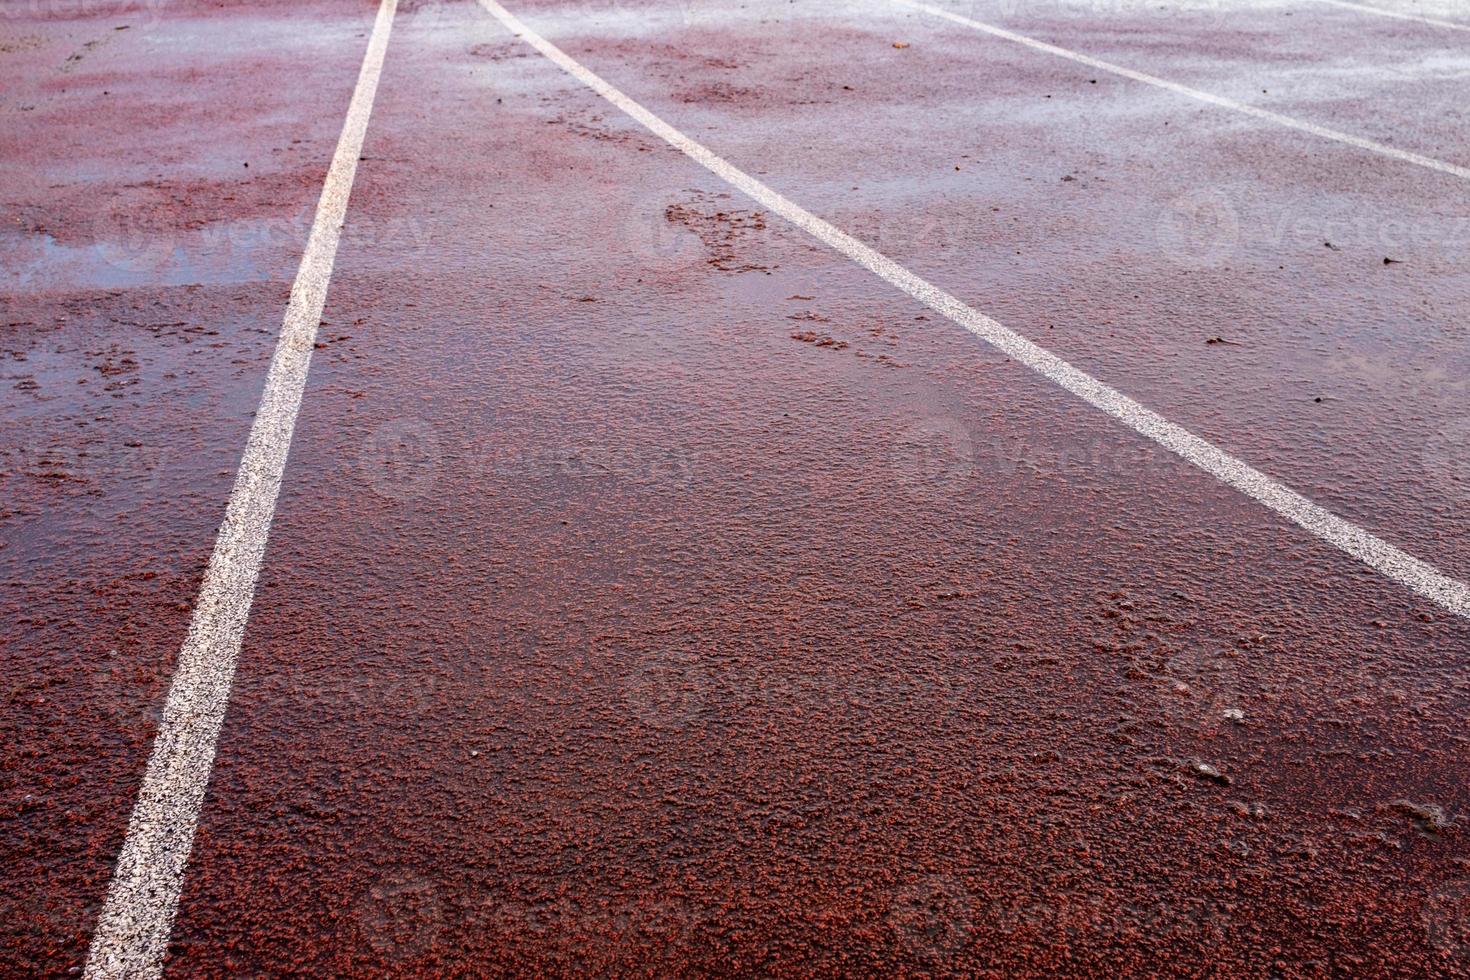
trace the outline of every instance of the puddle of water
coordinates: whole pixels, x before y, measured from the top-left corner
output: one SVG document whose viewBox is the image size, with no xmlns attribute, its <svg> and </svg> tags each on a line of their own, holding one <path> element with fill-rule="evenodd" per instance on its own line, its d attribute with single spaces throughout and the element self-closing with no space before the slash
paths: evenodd
<svg viewBox="0 0 1470 980">
<path fill-rule="evenodd" d="M 279 247 L 275 230 L 266 222 L 238 222 L 226 232 L 204 230 L 199 232 L 146 234 L 130 233 L 85 245 L 59 243 L 52 235 L 5 236 L 0 243 L 0 288 L 15 292 L 39 292 L 70 288 L 111 288 L 245 282 L 268 279 L 277 270 L 258 253 Z"/>
</svg>

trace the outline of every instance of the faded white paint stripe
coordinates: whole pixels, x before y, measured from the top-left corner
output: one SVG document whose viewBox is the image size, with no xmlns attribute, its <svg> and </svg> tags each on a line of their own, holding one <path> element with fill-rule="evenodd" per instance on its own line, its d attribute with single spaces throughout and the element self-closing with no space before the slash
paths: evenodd
<svg viewBox="0 0 1470 980">
<path fill-rule="evenodd" d="M 1031 49 L 1060 57 L 1102 71 L 1163 89 L 1180 95 L 1277 125 L 1396 160 L 1464 179 L 1470 179 L 1470 168 L 1329 128 L 1151 75 L 970 18 L 918 0 L 891 0 L 897 4 L 921 11 L 1027 47 Z"/>
<path fill-rule="evenodd" d="M 1332 513 L 1224 451 L 1171 422 L 974 309 L 861 242 L 814 215 L 683 134 L 522 23 L 495 0 L 477 0 L 502 24 L 553 62 L 653 133 L 746 195 L 896 287 L 1093 406 L 1393 580 L 1458 615 L 1470 618 L 1470 586 Z"/>
<path fill-rule="evenodd" d="M 382 0 L 342 131 L 326 177 L 310 234 L 293 286 L 257 413 L 180 654 L 151 754 L 86 963 L 85 977 L 159 977 L 212 765 L 303 392 L 351 190 L 398 0 Z"/>
<path fill-rule="evenodd" d="M 1463 31 L 1470 31 L 1470 24 L 1460 23 L 1363 4 L 1350 2 L 1346 0 L 1316 0 L 1314 1 L 1339 7 L 1386 17 L 1412 21 L 1439 28 Z"/>
</svg>

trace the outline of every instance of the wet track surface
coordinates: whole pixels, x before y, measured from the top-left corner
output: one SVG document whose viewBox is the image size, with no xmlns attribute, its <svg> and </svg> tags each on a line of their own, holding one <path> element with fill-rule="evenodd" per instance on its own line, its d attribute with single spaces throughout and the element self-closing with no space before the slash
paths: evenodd
<svg viewBox="0 0 1470 980">
<path fill-rule="evenodd" d="M 588 973 L 1374 975 L 1470 972 L 1470 851 L 1465 840 L 1469 627 L 1056 389 L 759 207 L 644 131 L 467 2 L 400 7 L 169 952 L 173 975 Z M 574 57 L 747 172 L 1103 380 L 1453 576 L 1467 576 L 1466 182 L 1248 120 L 888 4 L 519 5 L 512 10 Z M 0 972 L 60 974 L 83 964 L 376 7 L 339 3 L 117 7 L 4 22 L 4 537 Z M 957 5 L 951 9 L 1134 68 L 1465 166 L 1466 36 L 1306 2 L 1161 10 Z"/>
</svg>

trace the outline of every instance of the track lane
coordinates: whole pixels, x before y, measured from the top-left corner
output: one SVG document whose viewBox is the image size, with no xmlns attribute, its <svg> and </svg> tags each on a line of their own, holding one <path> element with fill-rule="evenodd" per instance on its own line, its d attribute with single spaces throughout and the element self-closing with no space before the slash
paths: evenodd
<svg viewBox="0 0 1470 980">
<path fill-rule="evenodd" d="M 161 714 L 153 748 L 83 970 L 86 977 L 160 977 L 201 807 L 212 770 L 217 740 L 229 704 L 237 656 L 245 632 L 322 315 L 350 195 L 397 7 L 396 0 L 382 0 L 314 217 L 252 427 Z"/>
<path fill-rule="evenodd" d="M 884 30 L 857 29 L 839 14 L 788 17 L 775 28 L 757 22 L 772 11 L 755 9 L 725 25 L 672 23 L 675 44 L 650 45 L 624 20 L 608 20 L 573 43 L 614 78 L 632 68 L 649 81 L 639 92 L 658 111 L 686 119 L 689 131 L 729 133 L 718 148 L 741 167 L 759 175 L 935 282 L 963 287 L 965 297 L 1186 425 L 1361 524 L 1379 527 L 1460 579 L 1470 570 L 1462 548 L 1467 477 L 1449 462 L 1467 430 L 1459 406 L 1470 371 L 1454 309 L 1470 291 L 1452 256 L 1470 226 L 1437 189 L 1442 177 L 1329 149 L 1307 154 L 1294 135 L 1246 134 L 1175 109 L 1140 86 L 1094 88 L 1083 79 L 1064 90 L 1044 59 L 999 47 L 976 100 L 970 46 L 944 29 L 908 34 L 915 46 L 894 52 Z M 779 92 L 758 82 L 799 52 L 809 61 Z M 743 126 L 769 100 L 784 104 L 782 119 L 748 135 Z M 904 93 L 913 72 L 933 80 L 921 93 Z M 852 55 L 815 57 L 825 43 Z M 885 151 L 898 144 L 913 149 L 899 157 Z M 1406 261 L 1385 266 L 1385 251 Z"/>
<path fill-rule="evenodd" d="M 913 0 L 894 0 L 899 6 L 919 11 L 992 36 L 1023 45 L 1031 50 L 1067 59 L 1090 69 L 1104 71 L 1132 81 L 1153 86 L 1177 95 L 1315 137 L 1464 180 L 1470 179 L 1469 167 L 1335 129 L 1154 75 L 954 13 L 942 7 Z"/>
<path fill-rule="evenodd" d="M 0 725 L 6 831 L 0 835 L 0 973 L 55 976 L 80 969 L 109 880 L 230 482 L 252 420 L 280 316 L 351 89 L 367 24 L 334 2 L 216 10 L 177 5 L 33 6 L 7 9 L 0 72 L 7 163 L 0 175 L 7 220 L 0 241 L 0 311 L 7 341 L 0 513 L 0 664 L 8 679 Z"/>
<path fill-rule="evenodd" d="M 260 594 L 176 932 L 176 969 L 209 975 L 249 969 L 445 973 L 714 968 L 739 960 L 758 972 L 1203 969 L 1205 951 L 1238 971 L 1360 961 L 1423 970 L 1443 955 L 1422 924 L 1464 853 L 1457 836 L 1421 833 L 1397 799 L 1463 810 L 1463 772 L 1453 742 L 1465 692 L 1424 652 L 1462 649 L 1464 624 L 1404 601 L 1383 620 L 1384 586 L 1315 544 L 1299 549 L 1229 492 L 1145 446 L 1119 445 L 1113 425 L 925 314 L 869 275 L 762 220 L 702 174 L 467 10 L 439 6 L 405 14 L 367 151 L 397 164 L 363 174 L 365 198 L 421 215 L 439 251 L 347 250 L 334 303 L 375 312 L 314 376 Z M 311 599 L 310 582 L 331 574 L 332 602 Z M 1195 760 L 1219 767 L 1231 785 L 1200 777 Z M 388 290 L 383 272 L 417 269 Z"/>
</svg>

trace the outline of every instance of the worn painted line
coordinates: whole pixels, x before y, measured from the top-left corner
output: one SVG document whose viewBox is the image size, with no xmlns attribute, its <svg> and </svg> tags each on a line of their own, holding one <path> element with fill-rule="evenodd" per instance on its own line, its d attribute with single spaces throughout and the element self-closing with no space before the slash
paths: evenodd
<svg viewBox="0 0 1470 980">
<path fill-rule="evenodd" d="M 1416 22 L 1435 27 L 1461 31 L 1470 31 L 1470 24 L 1461 23 L 1362 4 L 1350 2 L 1346 0 L 1316 0 L 1314 1 L 1339 7 L 1386 17 Z"/>
<path fill-rule="evenodd" d="M 918 0 L 891 0 L 896 4 L 924 12 L 1024 46 L 1037 51 L 1057 56 L 1102 71 L 1162 89 L 1221 108 L 1378 155 L 1470 181 L 1470 168 L 1336 130 L 1148 74 L 970 18 Z"/>
</svg>

